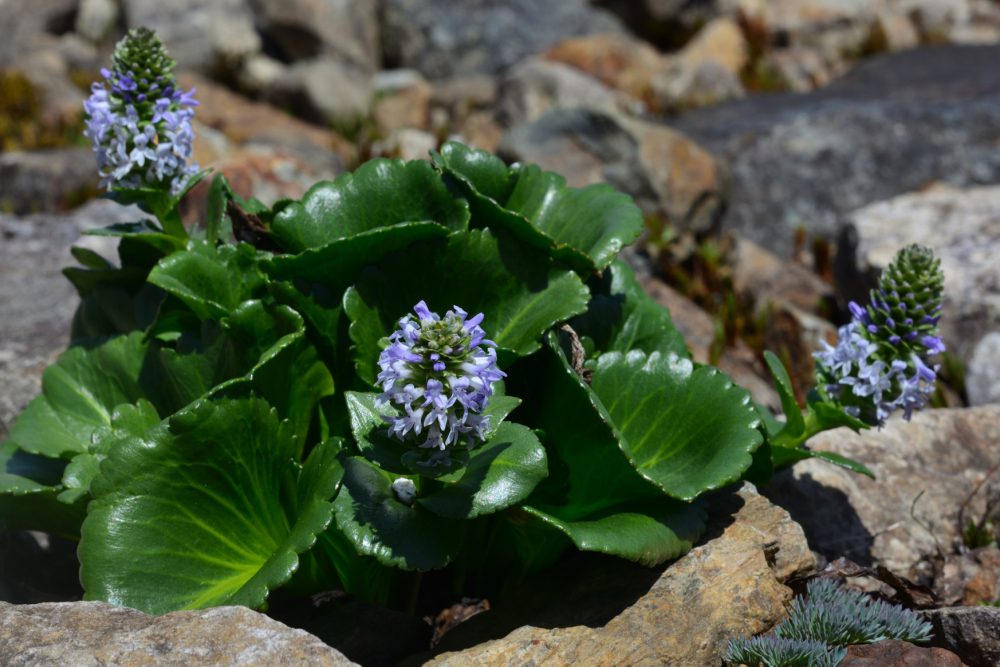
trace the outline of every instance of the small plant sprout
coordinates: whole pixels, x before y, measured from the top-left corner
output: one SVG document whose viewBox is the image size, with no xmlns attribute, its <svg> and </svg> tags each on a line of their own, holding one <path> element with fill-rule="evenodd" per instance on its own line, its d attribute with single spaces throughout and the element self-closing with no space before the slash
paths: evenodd
<svg viewBox="0 0 1000 667">
<path fill-rule="evenodd" d="M 91 97 L 83 104 L 86 112 L 86 134 L 91 140 L 97 160 L 102 185 L 110 189 L 166 186 L 174 194 L 181 190 L 189 177 L 197 172 L 197 165 L 191 162 L 193 135 L 191 122 L 194 114 L 192 107 L 197 105 L 193 90 L 185 92 L 178 87 L 173 71 L 174 62 L 167 54 L 159 38 L 149 29 L 137 28 L 130 31 L 115 47 L 112 69 L 102 69 L 104 82 L 93 84 Z"/>
<path fill-rule="evenodd" d="M 493 393 L 493 385 L 506 375 L 496 367 L 496 344 L 485 338 L 485 332 L 480 325 L 484 317 L 482 313 L 468 319 L 468 313 L 456 305 L 442 317 L 430 311 L 423 300 L 414 307 L 417 318 L 409 314 L 399 320 L 399 327 L 390 337 L 379 359 L 380 372 L 377 381 L 383 392 L 376 401 L 381 409 L 391 405 L 401 408 L 405 415 L 384 417 L 390 424 L 390 434 L 401 440 L 414 442 L 420 447 L 444 452 L 446 448 L 483 441 L 490 426 L 490 418 L 481 414 Z"/>
<path fill-rule="evenodd" d="M 834 579 L 815 579 L 808 584 L 806 595 L 795 599 L 792 603 L 788 618 L 774 628 L 770 635 L 731 640 L 725 659 L 732 664 L 745 664 L 754 667 L 779 667 L 837 665 L 846 654 L 846 646 L 858 644 L 868 644 L 891 639 L 913 642 L 926 642 L 931 640 L 931 625 L 914 612 L 844 587 Z"/>
</svg>

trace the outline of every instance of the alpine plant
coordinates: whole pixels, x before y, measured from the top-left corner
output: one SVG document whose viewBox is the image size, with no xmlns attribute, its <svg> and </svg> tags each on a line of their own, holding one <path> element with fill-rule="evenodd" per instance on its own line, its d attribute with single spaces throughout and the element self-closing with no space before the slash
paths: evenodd
<svg viewBox="0 0 1000 667">
<path fill-rule="evenodd" d="M 836 347 L 824 342 L 825 349 L 816 353 L 818 384 L 850 414 L 872 425 L 881 426 L 894 411 L 901 410 L 904 419 L 909 420 L 913 412 L 925 406 L 934 390 L 939 366 L 933 362 L 934 357 L 945 350 L 937 328 L 941 310 L 943 279 L 940 262 L 929 248 L 911 244 L 897 254 L 870 295 L 870 303 L 866 306 L 850 302 L 851 321 L 839 329 Z"/>
<path fill-rule="evenodd" d="M 469 318 L 466 311 L 456 305 L 442 317 L 430 310 L 423 300 L 414 307 L 414 314 L 408 314 L 398 321 L 399 328 L 389 337 L 387 346 L 380 355 L 377 383 L 383 391 L 377 402 L 380 411 L 392 406 L 402 413 L 397 416 L 385 416 L 391 436 L 438 452 L 439 461 L 447 459 L 446 449 L 462 445 L 472 446 L 484 440 L 490 427 L 490 417 L 482 414 L 493 392 L 493 384 L 506 376 L 496 366 L 496 344 L 485 338 L 485 332 L 480 325 L 484 317 L 482 313 Z"/>
<path fill-rule="evenodd" d="M 94 83 L 90 97 L 84 102 L 86 117 L 85 133 L 91 140 L 103 186 L 109 189 L 167 186 L 173 194 L 179 191 L 190 176 L 197 172 L 197 164 L 190 163 L 193 139 L 192 120 L 197 102 L 194 98 L 194 89 L 185 92 L 178 87 L 173 71 L 175 63 L 167 54 L 158 36 L 148 28 L 137 28 L 130 31 L 115 47 L 112 69 L 101 69 L 104 81 Z"/>
</svg>

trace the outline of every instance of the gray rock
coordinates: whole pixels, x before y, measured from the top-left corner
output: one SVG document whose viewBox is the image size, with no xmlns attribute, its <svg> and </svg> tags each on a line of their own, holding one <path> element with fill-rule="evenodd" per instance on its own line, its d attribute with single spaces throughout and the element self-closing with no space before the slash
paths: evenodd
<svg viewBox="0 0 1000 667">
<path fill-rule="evenodd" d="M 61 273 L 62 268 L 75 263 L 68 250 L 85 229 L 141 219 L 142 215 L 135 207 L 123 207 L 105 200 L 95 200 L 69 214 L 62 215 L 0 216 L 0 309 L 3 313 L 0 323 L 0 411 L 0 439 L 17 414 L 39 392 L 42 370 L 54 361 L 67 344 L 71 321 L 78 300 L 74 289 Z M 83 244 L 105 255 L 111 254 L 110 240 L 87 236 Z"/>
<path fill-rule="evenodd" d="M 418 69 L 430 79 L 439 79 L 461 74 L 483 73 L 495 74 L 529 56 L 540 52 L 564 38 L 575 35 L 623 30 L 619 21 L 606 12 L 592 7 L 584 0 L 564 0 L 542 3 L 531 0 L 396 0 L 384 0 L 382 38 L 386 62 L 392 66 Z"/>
<path fill-rule="evenodd" d="M 678 230 L 702 233 L 714 228 L 721 214 L 725 197 L 725 176 L 714 157 L 685 136 L 668 128 L 616 115 L 583 109 L 554 110 L 533 122 L 517 126 L 505 135 L 497 151 L 507 159 L 538 164 L 544 168 L 563 174 L 571 186 L 577 187 L 596 182 L 605 181 L 634 197 L 645 212 L 662 216 Z"/>
<path fill-rule="evenodd" d="M 297 116 L 322 125 L 346 128 L 356 125 L 369 112 L 374 94 L 371 76 L 346 63 L 331 56 L 319 56 L 313 59 L 298 61 L 290 66 L 284 76 L 275 80 L 265 94 L 268 101 L 281 108 L 294 109 Z"/>
<path fill-rule="evenodd" d="M 43 667 L 117 665 L 121 667 L 137 667 L 151 664 L 181 666 L 196 664 L 217 667 L 269 666 L 279 664 L 331 667 L 349 667 L 356 664 L 305 631 L 293 629 L 245 607 L 219 607 L 205 610 L 176 612 L 157 617 L 134 610 L 98 602 L 46 603 L 34 605 L 11 605 L 0 601 L 0 654 L 8 667 Z"/>
<path fill-rule="evenodd" d="M 870 430 L 857 435 L 843 428 L 825 432 L 809 440 L 810 448 L 839 453 L 865 464 L 875 473 L 877 481 L 814 459 L 800 462 L 776 475 L 763 492 L 774 502 L 788 509 L 794 519 L 802 525 L 813 548 L 830 559 L 845 556 L 861 564 L 881 563 L 893 572 L 915 580 L 928 580 L 932 574 L 928 559 L 950 549 L 960 538 L 958 511 L 973 488 L 996 461 L 996 443 L 1000 437 L 1000 406 L 930 410 L 915 414 L 911 422 L 891 418 L 882 430 Z M 985 493 L 972 497 L 964 516 L 977 517 L 985 510 Z"/>
<path fill-rule="evenodd" d="M 613 113 L 624 109 L 628 105 L 624 96 L 610 89 L 594 78 L 566 64 L 535 58 L 529 58 L 510 69 L 500 81 L 497 115 L 499 121 L 509 127 L 537 120 L 550 111 L 561 109 L 582 109 Z"/>
<path fill-rule="evenodd" d="M 253 15 L 247 0 L 217 0 L 208 4 L 197 0 L 173 0 L 169 3 L 158 0 L 122 0 L 129 28 L 144 26 L 155 30 L 180 68 L 192 69 L 208 73 L 223 65 L 229 66 L 261 49 L 261 39 L 254 27 Z"/>
<path fill-rule="evenodd" d="M 848 646 L 847 655 L 837 667 L 964 667 L 962 660 L 952 652 L 938 647 L 931 648 L 918 646 L 911 643 L 897 640 L 885 640 L 873 644 Z"/>
<path fill-rule="evenodd" d="M 0 154 L 0 210 L 18 214 L 49 212 L 66 209 L 96 194 L 98 181 L 95 160 L 90 148 L 72 148 L 12 152 Z"/>
<path fill-rule="evenodd" d="M 996 667 L 1000 662 L 1000 608 L 988 606 L 976 606 L 936 609 L 924 613 L 933 625 L 936 645 L 942 646 L 958 654 L 969 667 Z"/>
<path fill-rule="evenodd" d="M 348 63 L 370 74 L 379 68 L 381 56 L 380 51 L 376 0 L 246 0 L 253 11 L 256 25 L 278 59 L 287 62 L 311 59 L 323 55 Z"/>
<path fill-rule="evenodd" d="M 504 610 L 499 607 L 471 618 L 445 637 L 444 648 L 451 650 L 425 663 L 436 667 L 476 665 L 489 666 L 541 664 L 610 667 L 614 665 L 719 665 L 729 638 L 765 631 L 783 617 L 792 592 L 781 583 L 811 571 L 815 563 L 799 528 L 784 511 L 770 504 L 746 483 L 738 493 L 717 497 L 711 514 L 715 517 L 706 542 L 666 568 L 647 569 L 612 558 L 583 559 L 552 572 L 523 591 Z M 455 644 L 480 642 L 499 633 L 511 634 L 461 650 L 454 650 Z"/>
<path fill-rule="evenodd" d="M 723 102 L 744 97 L 746 93 L 737 75 L 715 60 L 704 60 L 700 62 L 690 62 L 679 59 L 663 72 L 654 77 L 651 83 L 652 94 L 656 100 L 658 109 L 669 111 L 678 111 L 717 104 Z"/>
<path fill-rule="evenodd" d="M 941 322 L 942 335 L 950 353 L 968 363 L 978 343 L 987 333 L 1000 330 L 1000 270 L 996 262 L 1000 249 L 1000 187 L 985 187 L 965 189 L 940 186 L 925 191 L 905 195 L 871 205 L 850 214 L 848 219 L 857 231 L 856 261 L 859 273 L 885 268 L 900 248 L 913 242 L 931 247 L 940 258 L 945 276 L 943 315 Z M 984 398 L 990 384 L 998 380 L 989 368 L 996 362 L 988 361 L 983 368 L 975 370 L 976 393 Z"/>
<path fill-rule="evenodd" d="M 966 392 L 971 405 L 982 405 L 990 403 L 1000 403 L 1000 332 L 994 331 L 987 334 L 976 344 L 966 371 Z"/>
<path fill-rule="evenodd" d="M 9 68 L 16 64 L 27 52 L 48 47 L 55 41 L 54 36 L 72 30 L 79 0 L 3 0 L 0 4 L 0 26 L 4 26 L 3 37 L 0 41 L 0 68 Z"/>
<path fill-rule="evenodd" d="M 756 96 L 681 116 L 671 124 L 727 161 L 733 176 L 732 196 L 724 225 L 786 257 L 791 250 L 795 229 L 801 226 L 813 233 L 834 237 L 848 212 L 940 179 L 956 185 L 1000 183 L 1000 68 L 996 67 L 1000 46 L 921 49 L 872 59 L 829 87 L 811 94 Z"/>
<path fill-rule="evenodd" d="M 109 37 L 114 29 L 120 16 L 120 8 L 116 0 L 81 0 L 75 23 L 76 32 L 83 37 L 93 42 L 100 42 Z"/>
</svg>

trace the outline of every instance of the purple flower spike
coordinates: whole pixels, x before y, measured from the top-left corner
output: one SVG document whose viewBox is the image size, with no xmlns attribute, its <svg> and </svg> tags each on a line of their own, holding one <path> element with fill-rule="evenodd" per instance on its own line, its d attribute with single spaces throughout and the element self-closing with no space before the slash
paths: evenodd
<svg viewBox="0 0 1000 667">
<path fill-rule="evenodd" d="M 462 439 L 469 445 L 484 440 L 490 427 L 490 418 L 481 414 L 493 393 L 493 384 L 506 376 L 496 366 L 495 343 L 485 339 L 485 331 L 479 326 L 484 317 L 481 313 L 469 318 L 467 311 L 455 306 L 442 317 L 431 311 L 423 300 L 413 308 L 416 316 L 409 314 L 399 320 L 399 327 L 389 338 L 389 344 L 380 355 L 377 383 L 383 390 L 376 401 L 381 410 L 393 405 L 405 414 L 385 418 L 389 424 L 389 433 L 400 440 L 416 442 L 420 447 L 442 450 L 458 445 Z"/>
</svg>

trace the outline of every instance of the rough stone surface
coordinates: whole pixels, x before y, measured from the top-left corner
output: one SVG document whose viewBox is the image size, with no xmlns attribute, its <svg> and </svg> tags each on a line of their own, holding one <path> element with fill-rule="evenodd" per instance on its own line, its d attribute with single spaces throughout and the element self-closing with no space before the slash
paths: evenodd
<svg viewBox="0 0 1000 667">
<path fill-rule="evenodd" d="M 973 549 L 963 553 L 947 554 L 934 580 L 934 589 L 943 605 L 961 604 L 969 606 L 992 603 L 1000 599 L 1000 549 L 994 544 Z"/>
<path fill-rule="evenodd" d="M 156 31 L 180 67 L 194 69 L 207 73 L 220 66 L 230 64 L 260 50 L 261 39 L 254 27 L 252 10 L 246 0 L 217 0 L 208 4 L 197 0 L 172 0 L 168 3 L 157 0 L 123 0 L 123 8 L 129 28 L 144 26 Z"/>
<path fill-rule="evenodd" d="M 332 667 L 348 667 L 356 664 L 308 633 L 290 628 L 263 615 L 242 607 L 220 607 L 206 610 L 177 612 L 154 618 L 138 611 L 97 602 L 47 603 L 32 605 L 11 605 L 0 601 L 0 654 L 8 667 L 36 667 L 117 665 L 121 667 L 156 665 L 266 666 L 280 664 Z"/>
<path fill-rule="evenodd" d="M 606 181 L 635 198 L 639 206 L 647 213 L 659 215 L 681 231 L 705 231 L 714 227 L 721 214 L 725 181 L 721 168 L 712 155 L 683 135 L 665 127 L 616 115 L 581 109 L 553 111 L 534 122 L 518 126 L 505 135 L 497 151 L 507 159 L 539 164 L 544 168 L 563 174 L 571 186 L 577 187 L 596 182 Z"/>
<path fill-rule="evenodd" d="M 764 491 L 769 498 L 783 507 L 803 526 L 811 546 L 829 559 L 845 556 L 864 565 L 877 561 L 895 573 L 916 580 L 927 580 L 931 575 L 927 559 L 949 549 L 960 538 L 958 512 L 973 488 L 1000 458 L 996 445 L 1000 436 L 1000 406 L 985 406 L 976 408 L 930 410 L 915 414 L 911 423 L 892 417 L 882 430 L 871 430 L 859 435 L 842 428 L 820 434 L 809 441 L 811 448 L 839 453 L 863 463 L 875 473 L 877 481 L 814 459 L 803 461 L 777 474 Z M 965 512 L 966 518 L 980 515 L 985 509 L 984 493 L 972 498 Z"/>
<path fill-rule="evenodd" d="M 971 405 L 980 405 L 1000 402 L 1000 332 L 992 331 L 979 340 L 973 349 L 966 373 L 966 391 Z"/>
<path fill-rule="evenodd" d="M 70 325 L 77 302 L 75 290 L 60 272 L 62 268 L 75 263 L 68 250 L 84 229 L 140 219 L 143 215 L 134 207 L 123 207 L 108 201 L 95 200 L 67 215 L 0 216 L 0 313 L 0 378 L 0 438 L 4 437 L 12 420 L 39 391 L 42 370 L 54 361 L 67 344 Z M 106 255 L 109 249 L 106 238 L 88 237 L 80 242 Z"/>
<path fill-rule="evenodd" d="M 654 77 L 667 66 L 668 59 L 647 43 L 623 33 L 601 33 L 566 39 L 548 50 L 543 57 L 548 60 L 563 63 L 581 71 L 599 80 L 606 85 L 627 94 L 634 99 L 646 102 L 650 101 L 651 83 Z"/>
<path fill-rule="evenodd" d="M 707 541 L 665 569 L 633 604 L 603 623 L 560 627 L 566 623 L 539 613 L 505 637 L 438 656 L 426 664 L 437 666 L 553 664 L 557 665 L 718 665 L 729 638 L 764 631 L 783 617 L 792 592 L 780 582 L 813 569 L 814 560 L 805 543 L 799 527 L 780 509 L 770 504 L 747 483 L 739 493 L 739 502 L 715 507 L 720 521 Z M 500 610 L 481 613 L 452 632 L 486 626 L 498 629 L 506 626 Z M 606 572 L 597 572 L 593 582 L 599 587 L 606 582 Z M 650 570 L 631 566 L 638 575 Z M 523 614 L 528 605 L 521 603 L 516 605 Z M 582 596 L 586 591 L 573 592 L 570 597 Z M 598 601 L 586 610 L 593 613 Z M 727 504 L 737 497 L 729 496 Z"/>
<path fill-rule="evenodd" d="M 943 313 L 941 323 L 942 336 L 951 353 L 966 361 L 970 359 L 977 344 L 987 333 L 1000 330 L 1000 268 L 996 260 L 1000 252 L 1000 187 L 958 189 L 948 186 L 938 186 L 926 191 L 909 194 L 868 206 L 851 214 L 850 219 L 857 231 L 858 243 L 856 255 L 860 271 L 885 268 L 899 248 L 911 243 L 918 243 L 931 247 L 940 258 L 945 277 Z M 989 392 L 997 377 L 976 377 L 976 392 Z"/>
<path fill-rule="evenodd" d="M 584 0 L 562 0 L 552 3 L 540 3 L 533 0 L 465 0 L 459 3 L 452 0 L 385 0 L 383 11 L 383 47 L 387 64 L 418 69 L 430 79 L 446 78 L 458 74 L 484 73 L 495 74 L 529 56 L 543 51 L 562 39 L 573 35 L 622 30 L 620 23 L 610 14 L 592 7 Z"/>
<path fill-rule="evenodd" d="M 348 127 L 355 124 L 369 113 L 374 93 L 371 75 L 355 68 L 332 56 L 321 55 L 314 58 L 293 62 L 282 77 L 275 79 L 265 93 L 266 100 L 279 107 L 294 109 L 297 115 L 316 124 L 337 127 Z"/>
<path fill-rule="evenodd" d="M 724 225 L 786 257 L 793 244 L 794 230 L 801 226 L 813 233 L 834 237 L 848 212 L 939 180 L 962 186 L 1000 182 L 1000 69 L 993 66 L 1000 57 L 1000 46 L 921 49 L 872 59 L 825 89 L 805 95 L 777 95 L 757 96 L 680 116 L 671 124 L 728 162 L 734 183 Z"/>
<path fill-rule="evenodd" d="M 945 608 L 924 612 L 933 627 L 935 645 L 944 647 L 958 654 L 969 667 L 996 667 L 1000 662 L 1000 607 L 984 606 Z"/>
<path fill-rule="evenodd" d="M 72 148 L 0 153 L 0 210 L 20 214 L 64 210 L 93 195 L 96 191 L 98 181 L 94 157 L 89 148 Z"/>
<path fill-rule="evenodd" d="M 874 644 L 850 646 L 846 657 L 837 667 L 963 667 L 963 662 L 957 655 L 945 649 L 920 647 L 907 642 L 895 640 L 886 640 Z"/>
</svg>

